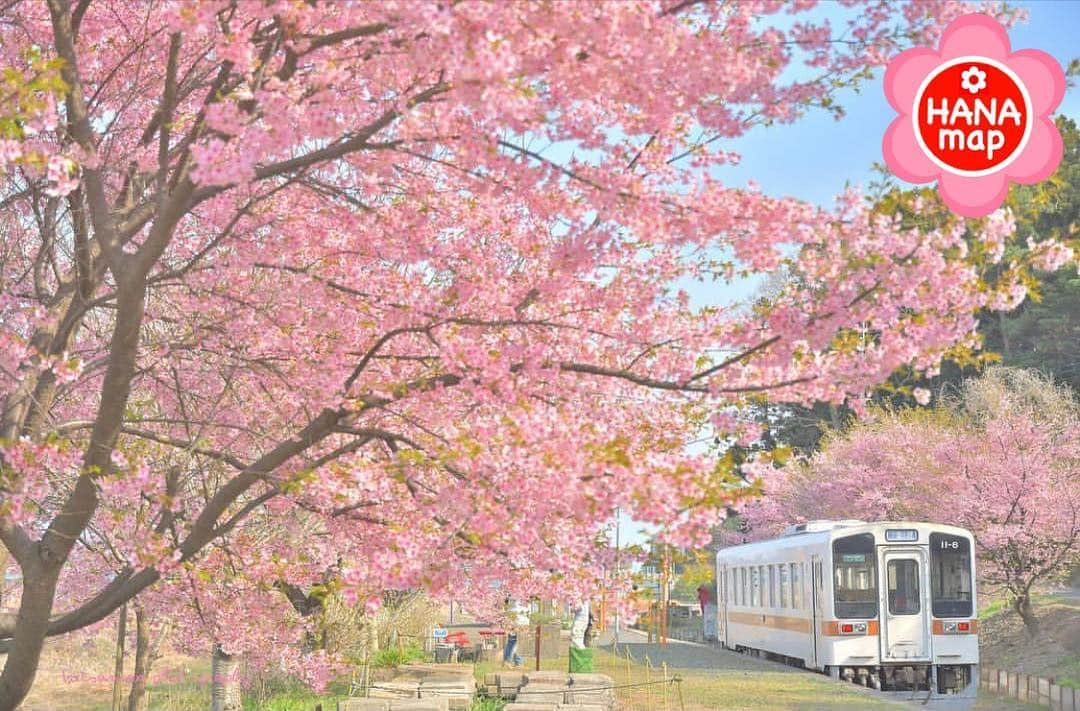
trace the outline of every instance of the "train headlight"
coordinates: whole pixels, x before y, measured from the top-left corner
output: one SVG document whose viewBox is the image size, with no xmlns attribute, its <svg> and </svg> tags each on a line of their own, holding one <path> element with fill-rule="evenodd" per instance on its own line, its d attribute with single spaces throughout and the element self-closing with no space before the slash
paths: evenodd
<svg viewBox="0 0 1080 711">
<path fill-rule="evenodd" d="M 957 634 L 961 635 L 977 633 L 977 620 L 956 620 L 950 621 L 934 620 L 933 625 L 933 634 L 953 635 Z"/>
<path fill-rule="evenodd" d="M 844 636 L 867 635 L 875 636 L 879 634 L 878 623 L 872 620 L 870 621 L 854 622 L 846 622 L 830 621 L 822 623 L 822 634 L 829 636 Z"/>
</svg>

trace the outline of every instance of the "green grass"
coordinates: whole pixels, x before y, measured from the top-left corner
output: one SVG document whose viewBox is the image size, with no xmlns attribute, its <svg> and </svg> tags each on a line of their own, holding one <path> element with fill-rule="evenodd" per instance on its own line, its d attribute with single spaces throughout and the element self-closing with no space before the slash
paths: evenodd
<svg viewBox="0 0 1080 711">
<path fill-rule="evenodd" d="M 469 711 L 502 711 L 507 702 L 501 699 L 487 699 L 481 698 L 473 701 L 470 707 Z"/>
<path fill-rule="evenodd" d="M 388 648 L 379 650 L 372 658 L 372 666 L 377 668 L 394 667 L 414 661 L 425 659 L 428 656 L 420 646 L 415 644 L 399 648 Z"/>
<path fill-rule="evenodd" d="M 666 708 L 679 709 L 679 686 L 686 711 L 701 711 L 717 709 L 744 709 L 748 711 L 856 711 L 862 709 L 898 709 L 904 706 L 874 697 L 865 690 L 852 685 L 838 684 L 824 676 L 810 672 L 780 671 L 764 665 L 760 670 L 678 670 L 679 684 L 629 687 L 625 685 L 660 680 L 662 673 L 660 669 L 648 670 L 641 664 L 631 663 L 628 668 L 625 660 L 601 649 L 594 649 L 596 672 L 613 677 L 620 703 L 622 711 L 655 711 Z M 559 658 L 541 659 L 541 669 L 563 671 L 567 670 L 568 660 L 565 651 Z M 475 665 L 476 679 L 482 684 L 485 673 L 502 671 L 501 662 L 486 662 Z M 520 671 L 528 671 L 536 668 L 528 658 Z M 473 707 L 479 710 L 488 711 L 488 706 Z M 664 688 L 668 696 L 665 705 Z M 671 678 L 677 674 L 669 671 Z"/>
<path fill-rule="evenodd" d="M 317 703 L 321 703 L 325 711 L 334 711 L 338 700 L 344 699 L 344 696 L 331 696 L 319 695 L 307 690 L 294 690 L 292 691 L 279 692 L 261 701 L 246 698 L 244 704 L 244 711 L 312 711 Z"/>
<path fill-rule="evenodd" d="M 1007 602 L 1004 597 L 996 597 L 978 611 L 978 620 L 985 620 L 998 614 L 1008 609 Z"/>
<path fill-rule="evenodd" d="M 1058 665 L 1062 672 L 1055 680 L 1059 685 L 1080 689 L 1080 655 L 1071 655 L 1061 660 L 1060 664 Z"/>
<path fill-rule="evenodd" d="M 984 620 L 1006 611 L 1010 609 L 1008 599 L 1004 594 L 993 598 L 978 611 L 978 619 Z M 1055 596 L 1044 593 L 1032 593 L 1030 596 L 1032 605 L 1037 606 L 1045 604 L 1071 604 Z"/>
</svg>

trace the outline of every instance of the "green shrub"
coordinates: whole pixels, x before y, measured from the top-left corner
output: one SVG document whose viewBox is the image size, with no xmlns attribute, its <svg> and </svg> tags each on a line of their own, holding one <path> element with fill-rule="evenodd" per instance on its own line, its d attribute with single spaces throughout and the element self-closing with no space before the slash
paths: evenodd
<svg viewBox="0 0 1080 711">
<path fill-rule="evenodd" d="M 372 666 L 377 668 L 386 667 L 391 667 L 426 658 L 426 654 L 420 646 L 415 644 L 399 648 L 389 648 L 378 651 L 372 658 L 371 662 Z"/>
</svg>

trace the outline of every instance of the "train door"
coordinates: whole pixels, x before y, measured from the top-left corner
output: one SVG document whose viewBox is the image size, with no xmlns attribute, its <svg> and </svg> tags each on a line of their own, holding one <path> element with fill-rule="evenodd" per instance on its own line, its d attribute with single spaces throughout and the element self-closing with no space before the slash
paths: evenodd
<svg viewBox="0 0 1080 711">
<path fill-rule="evenodd" d="M 917 548 L 907 549 L 883 548 L 881 552 L 882 583 L 879 587 L 881 596 L 881 657 L 883 661 L 922 661 L 930 658 L 930 635 L 926 577 L 927 569 L 925 552 Z"/>
<path fill-rule="evenodd" d="M 812 638 L 812 653 L 811 668 L 820 668 L 819 657 L 819 638 L 821 631 L 820 619 L 822 619 L 821 582 L 822 568 L 819 555 L 812 555 L 810 567 L 810 597 L 812 620 L 811 634 Z"/>
</svg>

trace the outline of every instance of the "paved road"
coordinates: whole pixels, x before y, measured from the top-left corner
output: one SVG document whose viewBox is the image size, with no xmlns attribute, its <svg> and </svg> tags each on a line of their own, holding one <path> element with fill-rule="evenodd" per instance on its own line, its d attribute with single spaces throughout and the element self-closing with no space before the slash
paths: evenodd
<svg viewBox="0 0 1080 711">
<path fill-rule="evenodd" d="M 643 661 L 647 655 L 653 666 L 660 666 L 663 662 L 672 668 L 717 671 L 750 671 L 799 672 L 795 668 L 699 643 L 670 640 L 666 646 L 649 642 L 646 634 L 637 630 L 624 629 L 619 632 L 618 646 L 621 654 L 627 649 L 635 660 Z M 597 636 L 597 645 L 609 648 L 614 641 L 612 632 L 606 631 Z"/>
</svg>

